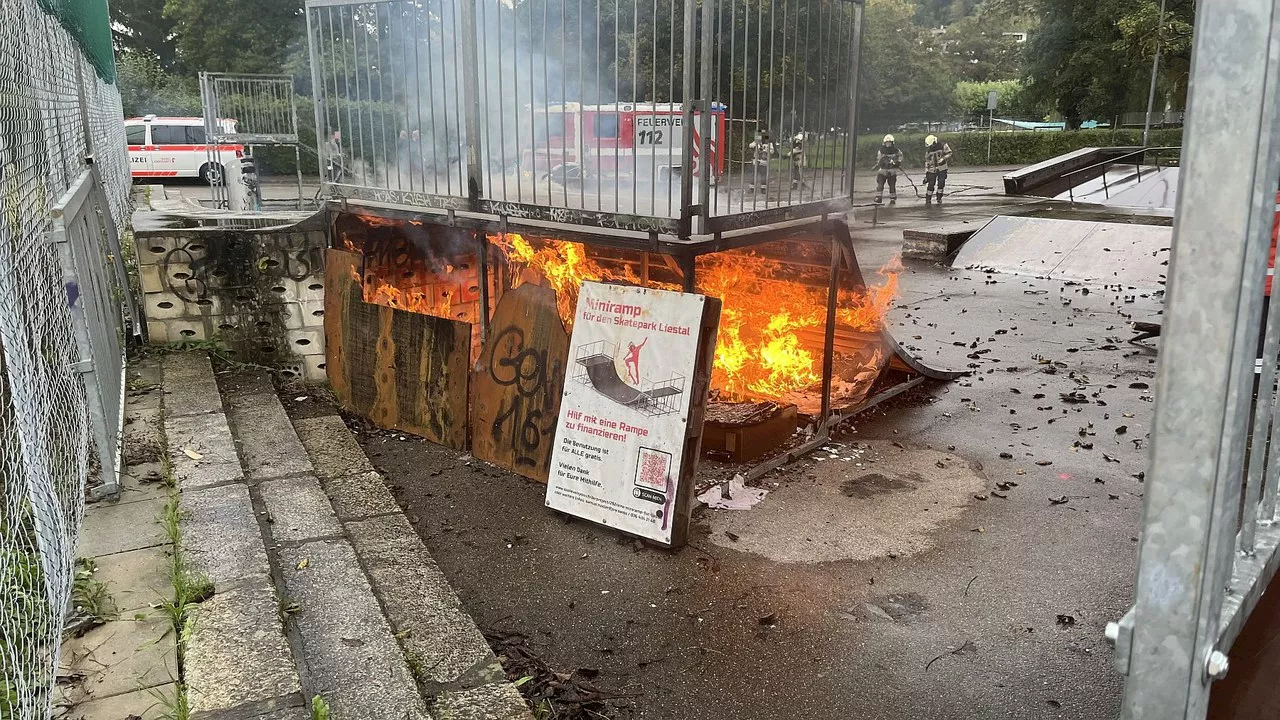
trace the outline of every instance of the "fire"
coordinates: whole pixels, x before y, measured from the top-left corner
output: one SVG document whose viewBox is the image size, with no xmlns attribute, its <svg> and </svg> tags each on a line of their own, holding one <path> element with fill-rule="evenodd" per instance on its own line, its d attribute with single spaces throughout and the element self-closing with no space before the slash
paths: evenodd
<svg viewBox="0 0 1280 720">
<path fill-rule="evenodd" d="M 450 290 L 441 291 L 438 298 L 436 293 L 421 289 L 406 289 L 395 286 L 370 276 L 369 280 L 365 281 L 357 270 L 352 269 L 352 278 L 362 286 L 362 299 L 367 303 L 377 304 L 408 311 L 441 317 L 450 317 L 453 301 L 454 291 Z"/>
<path fill-rule="evenodd" d="M 571 329 L 580 287 L 584 281 L 618 280 L 639 284 L 639 278 L 630 272 L 616 273 L 607 271 L 596 263 L 588 260 L 582 245 L 566 242 L 554 242 L 540 243 L 538 248 L 519 234 L 510 233 L 505 235 L 490 235 L 489 239 L 505 256 L 512 269 L 512 289 L 523 283 L 522 272 L 526 269 L 534 270 L 546 279 L 548 285 L 556 291 L 558 311 L 567 329 Z"/>
<path fill-rule="evenodd" d="M 826 314 L 826 268 L 813 268 L 809 282 L 802 282 L 785 263 L 750 253 L 720 254 L 699 257 L 696 270 L 698 291 L 721 299 L 723 304 L 711 386 L 728 398 L 775 398 L 814 387 L 821 379 L 821 353 L 805 347 L 797 332 L 824 326 Z M 520 274 L 526 269 L 538 272 L 557 293 L 559 314 L 570 328 L 581 282 L 611 280 L 642 284 L 627 264 L 615 270 L 587 257 L 581 245 L 561 241 L 531 242 L 519 235 L 491 236 L 490 240 L 505 254 L 514 272 L 513 287 L 521 282 Z M 885 282 L 862 290 L 841 290 L 837 310 L 837 323 L 857 332 L 877 333 L 896 295 L 901 265 L 896 258 L 878 272 Z M 649 287 L 679 289 L 668 284 L 650 281 Z"/>
</svg>

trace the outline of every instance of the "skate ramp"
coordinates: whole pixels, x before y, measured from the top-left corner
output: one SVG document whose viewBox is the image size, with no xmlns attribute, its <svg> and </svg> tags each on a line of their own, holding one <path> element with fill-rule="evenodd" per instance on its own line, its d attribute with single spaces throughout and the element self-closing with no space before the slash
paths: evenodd
<svg viewBox="0 0 1280 720">
<path fill-rule="evenodd" d="M 590 384 L 603 395 L 621 404 L 636 407 L 646 412 L 654 406 L 660 405 L 663 398 L 673 397 L 682 393 L 682 389 L 673 384 L 661 384 L 647 390 L 640 390 L 626 383 L 618 374 L 615 358 L 605 353 L 598 353 L 579 358 L 577 362 L 584 367 Z"/>
<path fill-rule="evenodd" d="M 952 268 L 979 269 L 1001 273 L 1084 283 L 1117 284 L 1135 288 L 1154 290 L 1162 288 L 1166 276 L 1173 230 L 1167 227 L 1089 221 L 1007 216 L 997 216 L 973 236 L 957 254 Z"/>
<path fill-rule="evenodd" d="M 1177 190 L 1180 168 L 1176 167 L 1155 168 L 1146 166 L 1139 172 L 1132 165 L 1117 165 L 1107 170 L 1104 176 L 1081 183 L 1069 191 L 1058 194 L 1055 199 L 1098 204 L 1110 206 L 1172 211 L 1176 206 Z"/>
</svg>

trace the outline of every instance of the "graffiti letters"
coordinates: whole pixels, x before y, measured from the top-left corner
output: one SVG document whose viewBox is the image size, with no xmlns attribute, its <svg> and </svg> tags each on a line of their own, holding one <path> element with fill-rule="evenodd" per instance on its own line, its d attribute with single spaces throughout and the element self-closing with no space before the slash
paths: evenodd
<svg viewBox="0 0 1280 720">
<path fill-rule="evenodd" d="M 214 235 L 180 238 L 176 247 L 165 252 L 159 264 L 167 288 L 185 302 L 202 304 L 209 299 L 211 288 L 228 289 L 254 286 L 252 271 L 271 277 L 286 277 L 296 282 L 316 278 L 323 273 L 323 248 L 320 243 L 309 241 L 305 233 L 274 235 L 251 243 L 252 249 L 235 246 L 245 240 Z"/>
<path fill-rule="evenodd" d="M 545 467 L 549 461 L 549 451 L 554 435 L 559 402 L 565 371 L 562 360 L 557 358 L 549 366 L 547 348 L 527 347 L 524 329 L 510 325 L 496 335 L 487 371 L 491 379 L 499 386 L 511 388 L 490 427 L 491 437 L 498 446 L 506 444 L 512 449 L 516 466 Z"/>
</svg>

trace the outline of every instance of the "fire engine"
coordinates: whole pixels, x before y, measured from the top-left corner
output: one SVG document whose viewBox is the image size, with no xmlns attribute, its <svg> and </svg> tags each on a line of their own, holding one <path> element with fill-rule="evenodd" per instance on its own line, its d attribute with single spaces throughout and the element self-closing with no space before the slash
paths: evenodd
<svg viewBox="0 0 1280 720">
<path fill-rule="evenodd" d="M 532 147 L 525 147 L 520 158 L 521 170 L 542 174 L 562 166 L 578 167 L 587 175 L 628 175 L 638 179 L 649 177 L 665 181 L 679 175 L 684 162 L 683 106 L 678 103 L 619 103 L 588 105 L 570 102 L 536 107 L 527 106 L 521 122 L 521 139 L 533 137 Z M 725 161 L 720 142 L 725 133 L 726 105 L 712 103 L 710 151 L 712 183 L 725 172 Z M 701 138 L 700 134 L 701 112 L 694 112 L 692 168 L 696 174 L 700 168 Z"/>
</svg>

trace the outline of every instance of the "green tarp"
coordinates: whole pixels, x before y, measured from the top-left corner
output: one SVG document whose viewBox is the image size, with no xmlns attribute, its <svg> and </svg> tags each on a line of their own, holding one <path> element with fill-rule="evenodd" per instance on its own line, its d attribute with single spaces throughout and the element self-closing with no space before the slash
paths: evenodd
<svg viewBox="0 0 1280 720">
<path fill-rule="evenodd" d="M 101 79 L 109 83 L 115 83 L 115 67 L 109 11 L 107 0 L 36 0 L 43 10 L 58 18 L 60 22 L 73 36 Z"/>
</svg>

